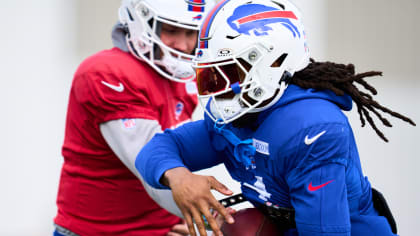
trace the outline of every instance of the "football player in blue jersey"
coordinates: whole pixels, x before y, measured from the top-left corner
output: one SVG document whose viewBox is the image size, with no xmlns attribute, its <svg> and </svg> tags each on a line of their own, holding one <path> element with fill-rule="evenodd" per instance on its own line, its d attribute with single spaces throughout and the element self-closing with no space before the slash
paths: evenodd
<svg viewBox="0 0 420 236">
<path fill-rule="evenodd" d="M 195 62 L 200 102 L 205 106 L 205 118 L 155 136 L 142 150 L 137 157 L 136 166 L 147 182 L 157 188 L 170 188 L 177 204 L 185 217 L 192 235 L 196 235 L 193 226 L 193 220 L 197 223 L 200 234 L 205 235 L 203 215 L 217 236 L 222 234 L 211 213 L 217 210 L 230 224 L 235 220 L 211 194 L 211 188 L 229 196 L 231 191 L 212 177 L 197 175 L 190 172 L 224 163 L 231 176 L 240 183 L 243 196 L 276 222 L 285 235 L 336 235 L 396 235 L 396 224 L 380 192 L 373 189 L 363 173 L 353 133 L 347 118 L 342 112 L 351 110 L 353 101 L 356 105 L 363 126 L 367 121 L 383 141 L 388 141 L 372 120 L 372 113 L 386 126 L 392 126 L 380 113 L 386 113 L 415 125 L 410 119 L 377 103 L 369 93 L 376 95 L 376 90 L 365 81 L 366 77 L 382 75 L 374 71 L 356 74 L 353 64 L 346 65 L 329 62 L 316 62 L 310 58 L 300 12 L 293 4 L 286 0 L 265 1 L 261 0 L 225 0 L 216 5 L 206 18 L 200 32 Z M 362 85 L 366 91 L 359 90 L 355 84 Z"/>
</svg>

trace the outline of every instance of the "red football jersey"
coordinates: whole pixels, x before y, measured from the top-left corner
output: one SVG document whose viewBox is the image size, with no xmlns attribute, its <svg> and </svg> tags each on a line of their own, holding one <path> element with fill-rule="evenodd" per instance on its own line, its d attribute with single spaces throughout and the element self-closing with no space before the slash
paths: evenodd
<svg viewBox="0 0 420 236">
<path fill-rule="evenodd" d="M 64 145 L 62 151 L 64 162 L 62 169 L 57 200 L 58 213 L 55 219 L 55 223 L 80 235 L 165 235 L 175 223 L 179 223 L 180 219 L 161 208 L 149 197 L 138 179 L 124 165 L 109 147 L 100 132 L 99 125 L 107 121 L 126 118 L 139 118 L 157 120 L 164 129 L 172 127 L 189 120 L 197 103 L 195 88 L 192 83 L 186 84 L 173 82 L 162 77 L 144 62 L 139 61 L 130 54 L 114 48 L 97 53 L 86 59 L 79 67 L 75 74 L 69 98 Z"/>
</svg>

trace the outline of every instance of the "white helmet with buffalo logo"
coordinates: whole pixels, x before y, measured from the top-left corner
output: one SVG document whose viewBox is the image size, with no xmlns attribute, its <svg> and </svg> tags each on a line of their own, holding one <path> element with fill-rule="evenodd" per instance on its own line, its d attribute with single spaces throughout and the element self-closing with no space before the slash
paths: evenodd
<svg viewBox="0 0 420 236">
<path fill-rule="evenodd" d="M 306 42 L 306 38 L 300 12 L 295 5 L 286 0 L 225 0 L 219 2 L 211 11 L 204 20 L 199 36 L 199 42 L 194 63 L 196 69 L 200 103 L 211 118 L 220 123 L 229 123 L 247 113 L 263 111 L 274 104 L 279 100 L 287 86 L 288 82 L 295 72 L 303 69 L 309 64 L 309 52 Z M 209 107 L 205 107 L 205 103 L 210 99 Z"/>
<path fill-rule="evenodd" d="M 208 12 L 215 4 L 214 0 L 122 0 L 121 6 L 119 10 L 119 20 L 122 25 L 126 27 L 128 31 L 126 35 L 127 46 L 133 55 L 140 59 L 145 61 L 153 68 L 163 76 L 171 80 L 179 82 L 187 82 L 194 78 L 194 71 L 192 67 L 192 62 L 193 56 L 170 47 L 164 44 L 160 38 L 160 33 L 162 24 L 168 24 L 173 26 L 191 30 L 199 30 L 205 16 Z"/>
</svg>

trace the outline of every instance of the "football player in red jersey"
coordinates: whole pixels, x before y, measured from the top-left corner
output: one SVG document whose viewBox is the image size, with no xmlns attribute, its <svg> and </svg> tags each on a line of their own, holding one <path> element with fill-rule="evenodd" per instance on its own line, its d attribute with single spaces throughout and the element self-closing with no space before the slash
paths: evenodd
<svg viewBox="0 0 420 236">
<path fill-rule="evenodd" d="M 134 165 L 135 158 L 143 145 L 156 133 L 189 121 L 197 103 L 194 71 L 190 65 L 196 46 L 198 31 L 205 14 L 215 3 L 210 0 L 196 0 L 192 1 L 176 0 L 123 0 L 119 12 L 119 20 L 112 33 L 114 48 L 99 52 L 83 61 L 75 73 L 69 98 L 64 145 L 62 151 L 64 162 L 61 173 L 57 200 L 58 212 L 54 220 L 56 228 L 54 235 L 184 235 L 188 233 L 188 229 L 179 217 L 168 212 L 152 200 L 147 193 L 164 207 L 177 215 L 181 215 L 173 202 L 171 193 L 167 190 L 155 190 L 144 184 Z"/>
</svg>

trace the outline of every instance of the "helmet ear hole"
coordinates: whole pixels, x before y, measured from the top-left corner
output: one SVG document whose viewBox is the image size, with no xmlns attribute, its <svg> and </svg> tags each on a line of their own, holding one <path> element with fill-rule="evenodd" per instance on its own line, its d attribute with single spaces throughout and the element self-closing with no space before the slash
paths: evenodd
<svg viewBox="0 0 420 236">
<path fill-rule="evenodd" d="M 283 54 L 274 61 L 271 66 L 272 68 L 276 67 L 280 67 L 281 66 L 288 55 L 289 54 L 285 53 Z"/>
<path fill-rule="evenodd" d="M 151 29 L 152 28 L 153 29 L 154 20 L 152 17 L 151 19 L 147 21 L 147 22 Z"/>
<path fill-rule="evenodd" d="M 252 65 L 243 59 L 241 58 L 237 58 L 239 62 L 246 70 L 247 71 L 249 72 L 252 67 Z"/>
<path fill-rule="evenodd" d="M 287 84 L 289 84 L 292 78 L 292 74 L 290 72 L 286 71 L 285 71 L 282 76 L 280 80 L 279 79 L 279 84 L 282 84 L 280 83 L 285 82 Z"/>
</svg>

